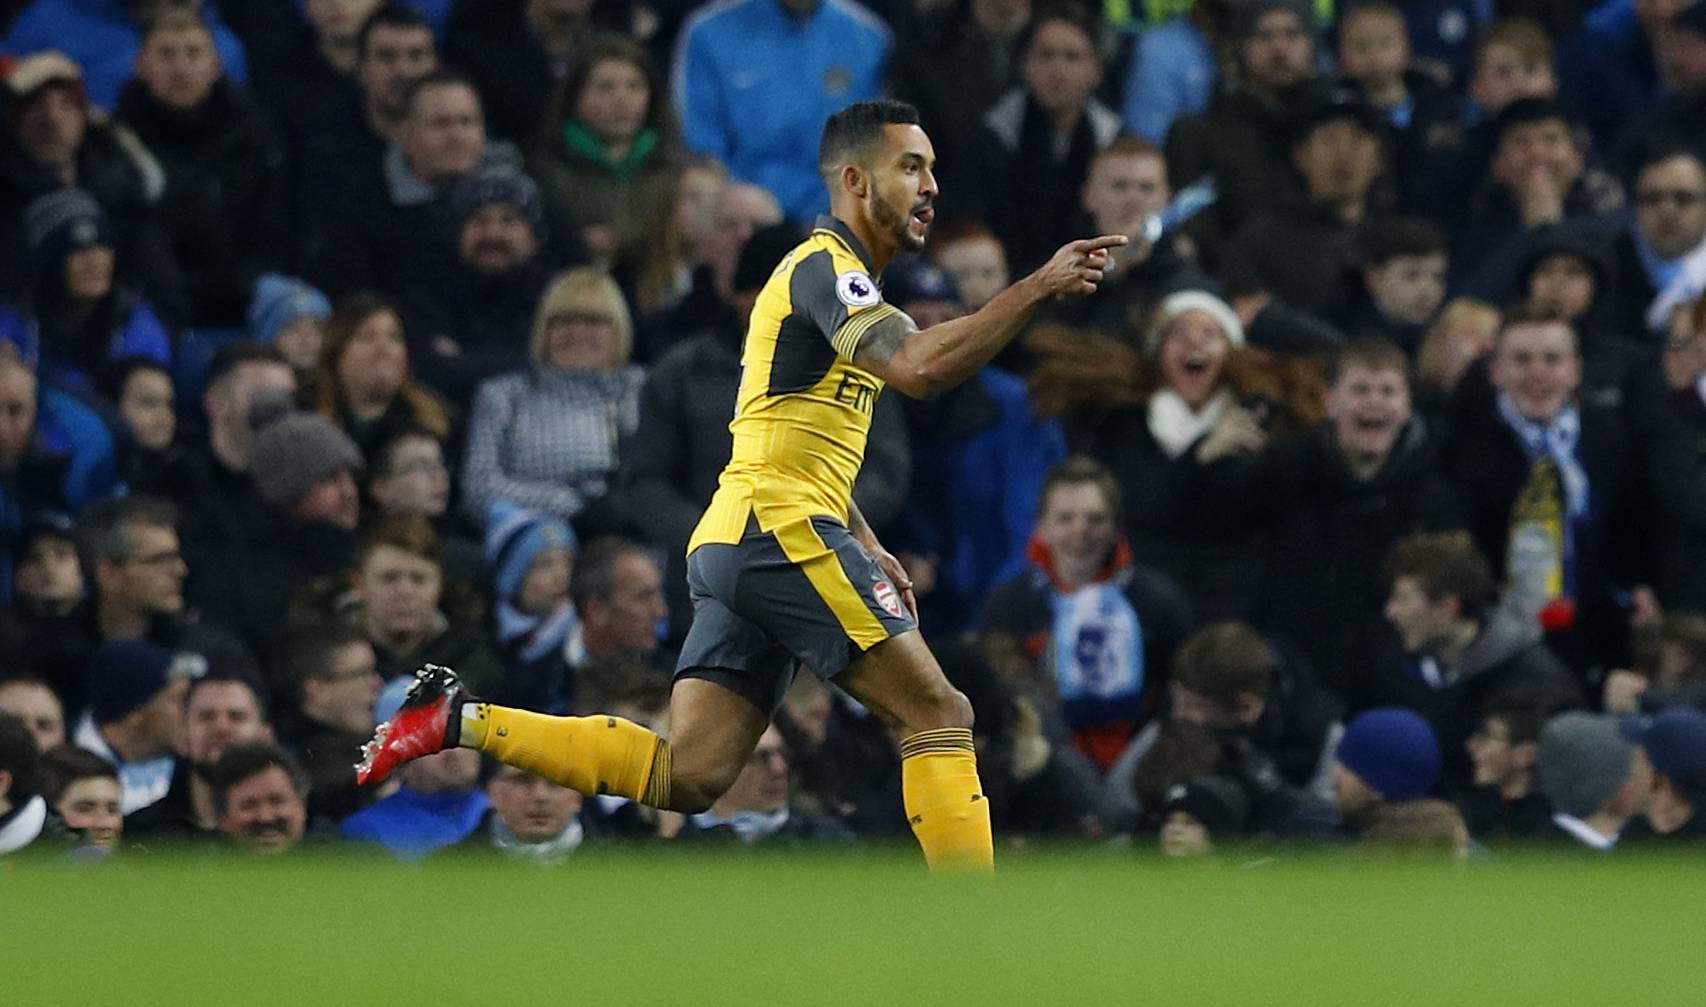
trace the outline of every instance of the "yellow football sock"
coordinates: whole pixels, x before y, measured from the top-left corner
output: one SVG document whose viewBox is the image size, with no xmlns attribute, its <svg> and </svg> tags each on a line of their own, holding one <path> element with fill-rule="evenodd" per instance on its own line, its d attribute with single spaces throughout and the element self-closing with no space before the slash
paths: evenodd
<svg viewBox="0 0 1706 1007">
<path fill-rule="evenodd" d="M 944 728 L 919 733 L 904 740 L 901 746 L 903 799 L 912 828 L 933 871 L 993 871 L 993 844 L 988 803 L 981 791 L 971 730 L 962 728 Z"/>
<path fill-rule="evenodd" d="M 529 771 L 587 795 L 618 795 L 654 807 L 669 807 L 670 751 L 667 741 L 646 728 L 622 718 L 608 716 L 558 717 L 482 703 L 463 706 L 459 744 L 491 754 L 502 762 Z"/>
</svg>

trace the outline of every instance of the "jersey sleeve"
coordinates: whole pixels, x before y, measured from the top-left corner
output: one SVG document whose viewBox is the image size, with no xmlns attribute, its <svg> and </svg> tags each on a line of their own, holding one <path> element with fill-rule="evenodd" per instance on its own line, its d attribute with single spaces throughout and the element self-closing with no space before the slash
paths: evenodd
<svg viewBox="0 0 1706 1007">
<path fill-rule="evenodd" d="M 880 320 L 898 313 L 898 309 L 884 301 L 879 287 L 857 262 L 821 249 L 811 253 L 796 266 L 791 278 L 790 297 L 793 311 L 810 319 L 841 358 L 851 363 L 862 336 Z"/>
</svg>

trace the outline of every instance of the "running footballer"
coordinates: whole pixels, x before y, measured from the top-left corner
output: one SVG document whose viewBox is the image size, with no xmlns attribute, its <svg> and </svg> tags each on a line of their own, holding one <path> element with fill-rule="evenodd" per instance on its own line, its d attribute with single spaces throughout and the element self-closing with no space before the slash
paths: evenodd
<svg viewBox="0 0 1706 1007">
<path fill-rule="evenodd" d="M 556 717 L 483 703 L 466 694 L 452 670 L 430 665 L 420 672 L 400 713 L 379 727 L 357 770 L 361 782 L 380 779 L 404 761 L 457 745 L 474 748 L 589 795 L 610 794 L 685 813 L 703 812 L 730 786 L 754 749 L 799 667 L 839 686 L 883 718 L 901 747 L 905 811 L 931 868 L 990 869 L 993 863 L 990 817 L 978 780 L 969 701 L 949 684 L 918 630 L 911 581 L 851 503 L 876 399 L 888 385 L 913 398 L 935 395 L 972 377 L 1010 341 L 1045 299 L 1092 294 L 1103 275 L 1108 249 L 1127 243 L 1122 235 L 1074 241 L 975 313 L 919 331 L 908 316 L 883 300 L 878 278 L 895 254 L 923 249 L 937 193 L 934 151 L 912 107 L 891 100 L 854 103 L 828 119 L 818 157 L 833 210 L 780 263 L 758 297 L 744 344 L 731 459 L 689 544 L 688 577 L 696 611 L 675 673 L 668 739 L 616 716 Z"/>
</svg>

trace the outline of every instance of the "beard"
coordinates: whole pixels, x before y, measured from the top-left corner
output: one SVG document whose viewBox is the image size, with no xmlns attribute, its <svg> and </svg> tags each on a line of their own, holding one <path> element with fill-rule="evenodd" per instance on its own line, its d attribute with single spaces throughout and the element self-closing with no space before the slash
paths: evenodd
<svg viewBox="0 0 1706 1007">
<path fill-rule="evenodd" d="M 912 252 L 920 251 L 926 246 L 924 237 L 911 233 L 910 229 L 911 215 L 898 210 L 881 195 L 873 192 L 873 217 L 882 228 L 893 234 L 899 247 Z"/>
</svg>

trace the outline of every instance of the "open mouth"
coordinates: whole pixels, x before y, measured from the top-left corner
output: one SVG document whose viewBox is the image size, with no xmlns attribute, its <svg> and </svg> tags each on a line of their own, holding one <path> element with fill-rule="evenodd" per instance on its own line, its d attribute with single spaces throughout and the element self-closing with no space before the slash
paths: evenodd
<svg viewBox="0 0 1706 1007">
<path fill-rule="evenodd" d="M 1387 419 L 1374 417 L 1363 417 L 1355 420 L 1354 425 L 1357 430 L 1365 432 L 1384 432 L 1390 429 L 1392 424 Z"/>
<path fill-rule="evenodd" d="M 1205 354 L 1192 354 L 1183 362 L 1183 371 L 1189 376 L 1203 376 L 1209 372 L 1211 365 L 1210 359 Z"/>
<path fill-rule="evenodd" d="M 933 221 L 935 214 L 933 207 L 928 205 L 924 205 L 914 210 L 912 214 L 913 219 L 924 225 L 928 225 Z"/>
</svg>

